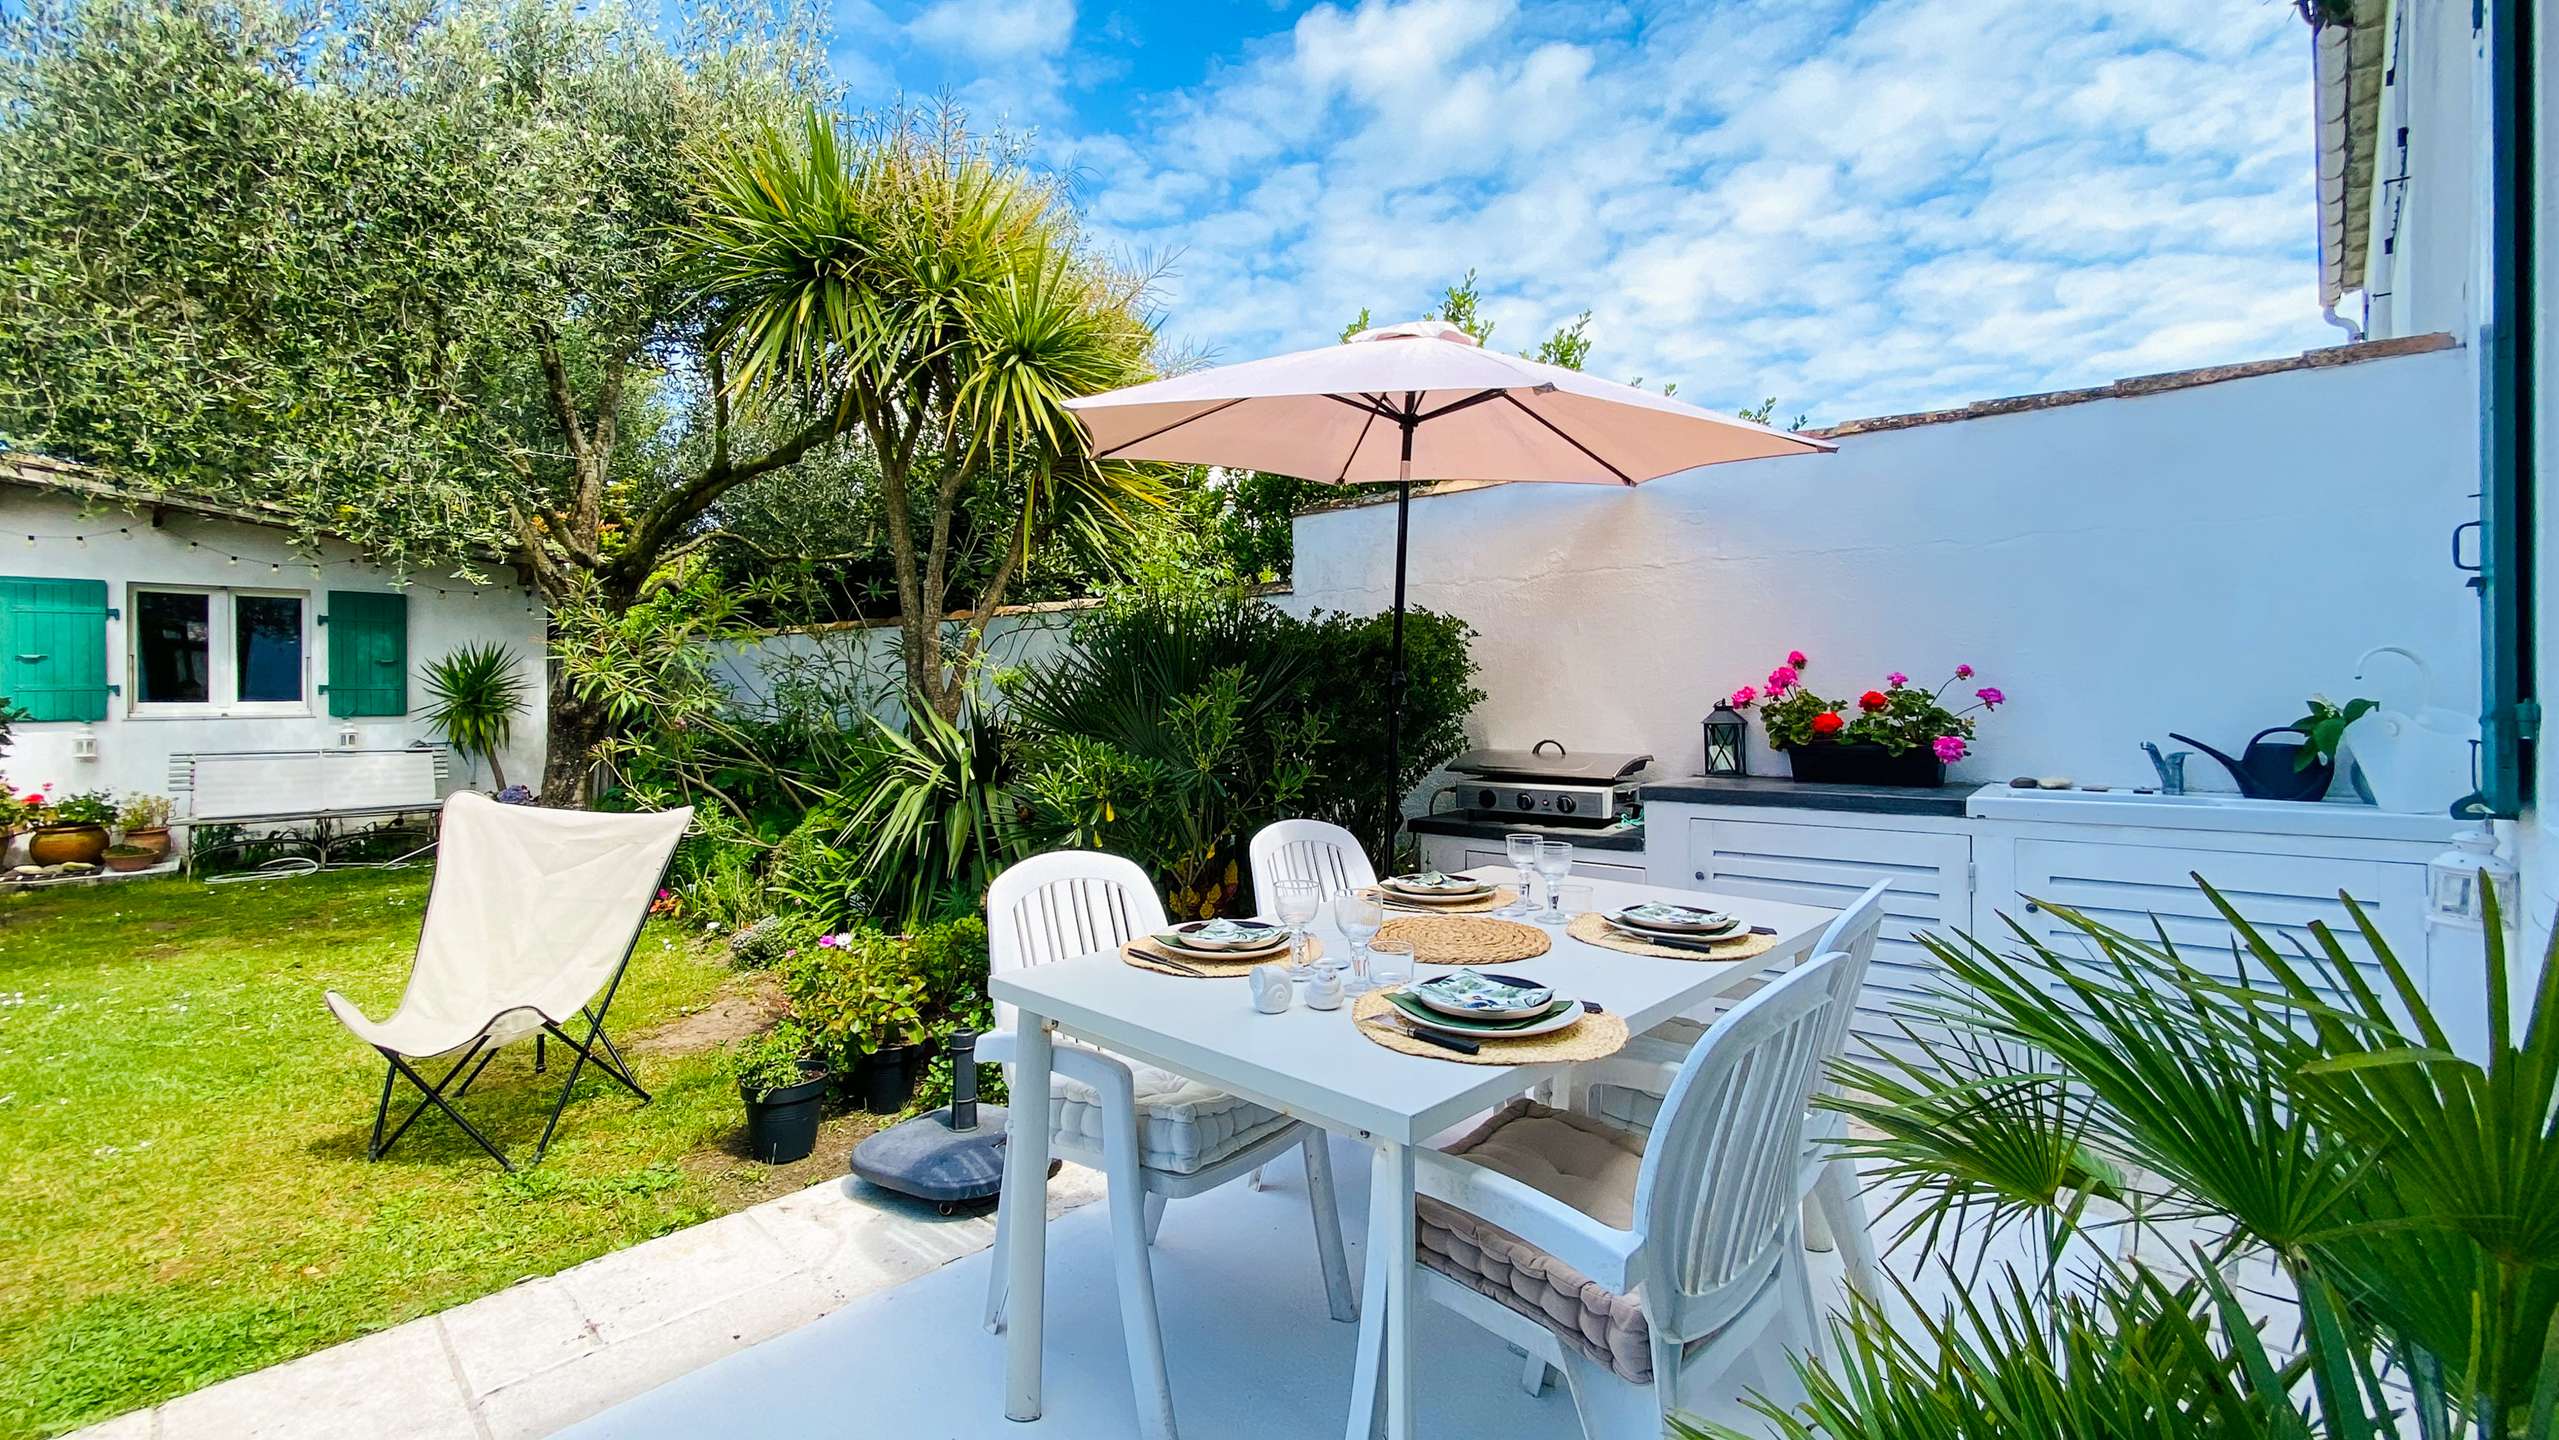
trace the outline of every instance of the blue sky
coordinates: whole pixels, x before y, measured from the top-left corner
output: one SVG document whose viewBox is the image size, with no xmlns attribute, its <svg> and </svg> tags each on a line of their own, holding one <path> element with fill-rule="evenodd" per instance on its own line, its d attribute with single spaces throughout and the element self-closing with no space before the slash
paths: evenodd
<svg viewBox="0 0 2559 1440">
<path fill-rule="evenodd" d="M 1593 371 L 1679 385 L 1682 397 L 1726 407 L 1778 396 L 1780 414 L 1824 422 L 2297 351 L 2343 338 L 2317 315 L 2307 31 L 2278 0 L 1722 0 L 1711 4 L 1402 0 L 1309 6 L 1050 0 L 836 0 L 835 70 L 857 104 L 952 93 L 978 124 L 1025 135 L 1038 161 L 1067 175 L 1100 242 L 1165 269 L 1156 297 L 1168 343 L 1228 360 L 1327 342 L 1364 305 L 1382 322 L 1421 313 L 1450 279 L 1477 269 L 1497 343 L 1521 349 L 1584 308 L 1592 310 Z"/>
</svg>

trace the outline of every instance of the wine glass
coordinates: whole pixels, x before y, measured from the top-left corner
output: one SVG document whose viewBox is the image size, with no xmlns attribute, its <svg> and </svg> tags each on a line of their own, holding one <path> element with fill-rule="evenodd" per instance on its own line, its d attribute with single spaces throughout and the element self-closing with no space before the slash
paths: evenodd
<svg viewBox="0 0 2559 1440">
<path fill-rule="evenodd" d="M 1574 847 L 1570 842 L 1549 840 L 1539 842 L 1534 867 L 1545 880 L 1546 908 L 1533 918 L 1548 924 L 1562 923 L 1568 918 L 1560 908 L 1557 888 L 1560 881 L 1572 873 Z"/>
<path fill-rule="evenodd" d="M 1532 832 L 1514 832 L 1504 836 L 1508 858 L 1515 872 L 1517 892 L 1513 901 L 1499 912 L 1503 916 L 1514 918 L 1524 917 L 1534 912 L 1534 868 L 1538 847 L 1544 837 Z"/>
<path fill-rule="evenodd" d="M 1369 972 L 1368 947 L 1370 942 L 1383 926 L 1385 916 L 1383 906 L 1373 897 L 1351 889 L 1335 894 L 1332 903 L 1332 912 L 1337 925 L 1351 944 L 1350 972 L 1345 984 L 1346 991 L 1355 994 L 1375 988 Z"/>
<path fill-rule="evenodd" d="M 1311 974 L 1311 968 L 1306 959 L 1305 928 L 1320 912 L 1322 898 L 1320 884 L 1311 880 L 1282 880 L 1276 887 L 1276 918 L 1288 928 L 1290 941 L 1289 973 L 1293 979 L 1305 979 Z"/>
</svg>

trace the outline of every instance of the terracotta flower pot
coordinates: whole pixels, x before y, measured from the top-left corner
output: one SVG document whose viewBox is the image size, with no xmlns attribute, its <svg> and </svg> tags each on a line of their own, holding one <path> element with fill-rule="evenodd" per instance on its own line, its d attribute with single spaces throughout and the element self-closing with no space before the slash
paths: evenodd
<svg viewBox="0 0 2559 1440">
<path fill-rule="evenodd" d="M 109 842 L 108 830 L 100 824 L 39 827 L 29 839 L 29 858 L 32 863 L 42 866 L 70 863 L 97 864 Z"/>
<path fill-rule="evenodd" d="M 151 869 L 164 857 L 129 846 L 110 846 L 103 854 L 103 863 L 108 870 L 120 873 L 130 873 Z"/>
<path fill-rule="evenodd" d="M 163 826 L 126 830 L 121 843 L 151 852 L 155 860 L 166 856 L 172 845 L 169 829 Z"/>
</svg>

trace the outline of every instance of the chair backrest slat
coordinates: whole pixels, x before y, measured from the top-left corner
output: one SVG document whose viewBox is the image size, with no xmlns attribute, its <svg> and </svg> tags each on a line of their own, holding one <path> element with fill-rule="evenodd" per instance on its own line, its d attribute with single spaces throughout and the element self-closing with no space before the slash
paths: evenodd
<svg viewBox="0 0 2559 1440">
<path fill-rule="evenodd" d="M 1253 836 L 1248 849 L 1257 912 L 1266 916 L 1274 913 L 1277 884 L 1283 880 L 1312 880 L 1319 886 L 1324 902 L 1343 891 L 1375 885 L 1378 876 L 1355 836 L 1340 826 L 1310 819 L 1290 819 L 1272 823 Z"/>
<path fill-rule="evenodd" d="M 1168 923 L 1162 903 L 1145 871 L 1126 858 L 1095 851 L 1061 851 L 1034 856 L 1007 869 L 989 886 L 988 909 L 991 970 L 999 972 L 1039 965 L 1117 946 L 1138 935 L 1162 928 Z M 994 1007 L 998 1027 L 1012 1027 L 1014 1007 L 999 1002 Z"/>
<path fill-rule="evenodd" d="M 1770 983 L 1722 1017 L 1686 1059 L 1650 1133 L 1637 1185 L 1634 1226 L 1646 1238 L 1642 1274 L 1650 1322 L 1659 1333 L 1681 1342 L 1711 1333 L 1736 1315 L 1770 1279 L 1796 1235 L 1797 1178 L 1807 1107 L 1827 1055 L 1836 1011 L 1853 1003 L 1849 956 L 1827 951 Z"/>
</svg>

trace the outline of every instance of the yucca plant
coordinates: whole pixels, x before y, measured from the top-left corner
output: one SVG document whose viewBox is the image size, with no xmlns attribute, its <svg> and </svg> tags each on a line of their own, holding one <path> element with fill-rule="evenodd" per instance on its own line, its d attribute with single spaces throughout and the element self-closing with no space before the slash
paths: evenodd
<svg viewBox="0 0 2559 1440">
<path fill-rule="evenodd" d="M 2426 994 L 2359 905 L 2344 896 L 2356 947 L 2321 923 L 2288 951 L 2204 884 L 2233 933 L 2238 980 L 2205 973 L 2159 928 L 2138 936 L 2046 902 L 2074 934 L 2058 946 L 2017 925 L 2006 952 L 1969 937 L 1923 939 L 1947 972 L 1905 1059 L 1843 1065 L 1837 1107 L 1865 1123 L 1848 1150 L 1882 1171 L 1909 1234 L 1973 1227 L 1968 1241 L 2020 1224 L 2044 1227 L 2043 1273 L 1989 1292 L 1959 1280 L 1962 1307 L 1909 1337 L 1862 1301 L 1834 1325 L 1834 1361 L 1797 1364 L 1808 1399 L 1793 1407 L 1758 1401 L 1779 1436 L 2034 1440 L 2101 1435 L 2297 1436 L 2503 1440 L 2559 1434 L 2559 964 L 2546 957 L 2521 1025 L 2511 1011 L 2508 954 L 2496 916 L 2487 925 L 2484 1058 L 2457 1055 Z M 2298 1333 L 2261 1336 L 2239 1305 L 2232 1275 L 2241 1263 L 2272 1263 L 2300 1303 Z M 2113 1226 L 2195 1225 L 2179 1276 L 2115 1253 Z"/>
<path fill-rule="evenodd" d="M 971 710 L 958 721 L 946 720 L 918 703 L 905 730 L 869 716 L 870 747 L 839 802 L 847 816 L 833 843 L 838 851 L 857 860 L 853 868 L 873 908 L 882 918 L 906 929 L 972 910 L 980 904 L 995 875 L 1024 851 L 1016 839 L 1016 808 L 1005 783 L 1003 747 L 993 724 Z"/>
<path fill-rule="evenodd" d="M 511 741 L 514 720 L 524 709 L 525 685 L 516 655 L 499 644 L 467 644 L 428 664 L 422 674 L 433 703 L 423 718 L 446 742 L 468 755 L 478 755 L 487 761 L 498 789 L 508 786 L 499 752 Z"/>
</svg>

